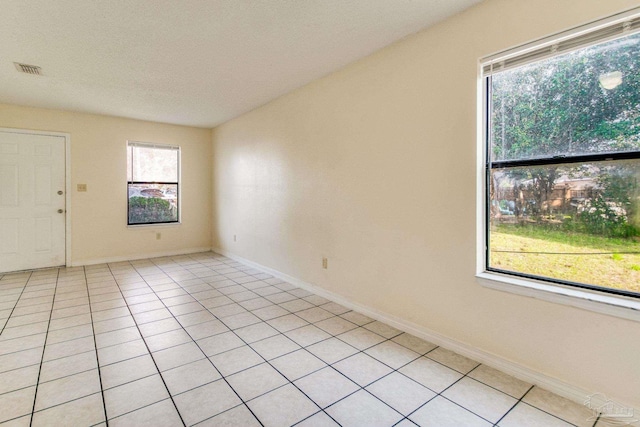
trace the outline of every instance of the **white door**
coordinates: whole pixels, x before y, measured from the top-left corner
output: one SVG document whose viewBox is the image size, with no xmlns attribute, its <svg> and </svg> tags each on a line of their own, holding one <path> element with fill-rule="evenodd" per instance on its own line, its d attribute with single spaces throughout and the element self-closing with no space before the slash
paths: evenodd
<svg viewBox="0 0 640 427">
<path fill-rule="evenodd" d="M 65 265 L 65 137 L 19 133 L 0 131 L 0 272 L 14 271 Z"/>
</svg>

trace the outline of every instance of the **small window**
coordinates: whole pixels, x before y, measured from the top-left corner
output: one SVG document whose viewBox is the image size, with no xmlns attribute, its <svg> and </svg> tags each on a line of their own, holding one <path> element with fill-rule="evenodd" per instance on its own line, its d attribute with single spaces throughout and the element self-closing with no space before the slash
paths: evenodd
<svg viewBox="0 0 640 427">
<path fill-rule="evenodd" d="M 128 225 L 175 223 L 179 222 L 179 201 L 180 147 L 128 141 L 127 148 L 128 213 Z"/>
<path fill-rule="evenodd" d="M 609 26 L 596 26 L 592 32 L 577 32 L 575 37 L 561 37 L 540 47 L 528 48 L 502 58 L 484 62 L 486 147 L 485 172 L 485 271 L 499 273 L 640 298 L 640 49 L 639 18 L 633 17 Z"/>
</svg>

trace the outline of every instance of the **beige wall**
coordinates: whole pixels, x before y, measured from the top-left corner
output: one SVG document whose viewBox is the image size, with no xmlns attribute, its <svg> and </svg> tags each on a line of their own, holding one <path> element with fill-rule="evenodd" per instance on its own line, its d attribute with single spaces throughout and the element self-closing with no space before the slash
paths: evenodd
<svg viewBox="0 0 640 427">
<path fill-rule="evenodd" d="M 454 339 L 584 389 L 606 394 L 640 408 L 640 325 L 635 322 L 483 288 L 475 281 L 477 64 L 479 58 L 637 5 L 635 0 L 488 0 L 445 22 L 383 50 L 344 69 L 214 129 L 213 138 L 214 246 L 313 284 L 367 306 L 424 326 Z M 329 257 L 329 270 L 320 268 L 323 255 Z"/>
<path fill-rule="evenodd" d="M 211 223 L 211 176 L 210 161 L 211 155 L 210 130 L 177 126 L 112 117 L 0 104 L 0 127 L 62 132 L 71 134 L 71 178 L 72 190 L 71 199 L 72 261 L 73 265 L 116 259 L 138 258 L 153 254 L 172 253 L 210 247 Z M 126 140 L 144 141 L 180 145 L 182 157 L 182 224 L 173 226 L 127 228 L 126 168 Z M 85 193 L 75 191 L 78 183 L 87 184 L 89 190 Z M 156 240 L 156 232 L 161 232 L 161 240 Z"/>
</svg>

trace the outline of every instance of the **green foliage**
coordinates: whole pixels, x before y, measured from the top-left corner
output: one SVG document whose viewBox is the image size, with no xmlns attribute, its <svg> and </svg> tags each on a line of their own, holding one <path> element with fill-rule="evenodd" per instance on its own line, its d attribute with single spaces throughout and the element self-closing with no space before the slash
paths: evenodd
<svg viewBox="0 0 640 427">
<path fill-rule="evenodd" d="M 129 198 L 129 224 L 140 224 L 156 222 L 169 222 L 178 220 L 168 201 L 158 198 L 148 198 L 137 196 Z"/>
<path fill-rule="evenodd" d="M 640 127 L 640 35 L 634 35 L 621 40 L 598 45 L 498 74 L 492 77 L 492 150 L 496 159 L 513 159 L 635 149 L 640 149 L 638 134 Z M 622 71 L 623 83 L 614 89 L 606 90 L 599 85 L 599 76 L 615 70 Z"/>
<path fill-rule="evenodd" d="M 612 254 L 612 259 L 615 261 L 622 261 L 623 259 L 622 255 L 617 253 L 613 253 L 615 254 Z"/>
<path fill-rule="evenodd" d="M 636 231 L 634 227 L 627 223 L 625 210 L 618 203 L 606 201 L 600 194 L 592 199 L 587 201 L 588 202 L 579 216 L 580 222 L 585 226 L 585 230 L 590 233 L 613 237 L 630 237 L 635 235 Z"/>
</svg>

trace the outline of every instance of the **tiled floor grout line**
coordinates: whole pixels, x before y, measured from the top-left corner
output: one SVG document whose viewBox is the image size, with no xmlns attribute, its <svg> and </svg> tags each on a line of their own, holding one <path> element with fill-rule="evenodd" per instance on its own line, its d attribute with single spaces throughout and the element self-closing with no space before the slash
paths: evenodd
<svg viewBox="0 0 640 427">
<path fill-rule="evenodd" d="M 484 365 L 476 362 L 476 366 L 467 372 L 467 369 L 458 365 L 456 360 L 450 360 L 448 356 L 442 359 L 442 354 L 435 355 L 444 362 L 429 357 L 427 355 L 441 347 L 437 346 L 426 352 L 416 352 L 417 356 L 405 363 L 404 362 L 409 355 L 399 354 L 394 359 L 378 351 L 367 353 L 372 348 L 390 341 L 414 352 L 412 341 L 401 340 L 396 342 L 393 340 L 403 333 L 400 331 L 391 337 L 390 331 L 376 326 L 370 329 L 365 327 L 374 322 L 373 319 L 368 323 L 361 324 L 358 317 L 349 318 L 342 316 L 352 311 L 340 312 L 340 307 L 329 307 L 330 300 L 324 299 L 324 302 L 314 294 L 300 288 L 290 287 L 291 285 L 269 275 L 265 275 L 258 270 L 250 268 L 217 254 L 208 253 L 204 256 L 202 254 L 148 259 L 141 262 L 133 262 L 116 263 L 119 268 L 112 270 L 110 265 L 106 264 L 101 277 L 106 277 L 108 273 L 114 282 L 99 281 L 96 284 L 102 283 L 103 286 L 94 286 L 89 283 L 89 271 L 94 271 L 87 268 L 82 267 L 83 284 L 88 294 L 86 303 L 78 303 L 83 297 L 68 297 L 77 292 L 77 281 L 75 271 L 65 274 L 64 269 L 56 269 L 55 273 L 57 278 L 51 290 L 51 284 L 45 276 L 31 277 L 36 275 L 31 271 L 24 285 L 15 287 L 21 287 L 18 298 L 13 304 L 11 311 L 1 328 L 2 335 L 11 328 L 13 331 L 7 340 L 0 341 L 0 344 L 11 342 L 10 346 L 5 348 L 19 348 L 21 344 L 18 339 L 34 337 L 24 343 L 42 339 L 35 336 L 45 333 L 42 354 L 40 356 L 36 389 L 33 396 L 30 423 L 38 422 L 39 418 L 33 416 L 42 411 L 93 395 L 98 393 L 94 393 L 44 408 L 42 410 L 35 411 L 46 350 L 52 350 L 51 345 L 68 343 L 67 342 L 86 339 L 83 345 L 87 344 L 90 335 L 93 339 L 93 349 L 82 353 L 76 353 L 50 360 L 54 361 L 93 351 L 98 365 L 104 416 L 106 422 L 106 403 L 98 358 L 97 335 L 117 332 L 124 329 L 136 327 L 139 337 L 123 343 L 112 344 L 103 348 L 114 347 L 141 339 L 149 356 L 152 356 L 156 371 L 162 380 L 176 411 L 185 426 L 186 425 L 165 381 L 163 375 L 153 357 L 153 353 L 145 340 L 157 336 L 181 330 L 186 334 L 184 338 L 181 335 L 178 340 L 187 339 L 191 340 L 203 354 L 238 397 L 241 403 L 197 423 L 205 423 L 214 417 L 242 406 L 246 408 L 261 423 L 263 422 L 254 415 L 247 403 L 273 391 L 291 385 L 317 407 L 321 409 L 295 422 L 296 425 L 323 413 L 337 423 L 338 422 L 325 411 L 331 407 L 361 391 L 368 393 L 367 399 L 371 397 L 400 415 L 400 420 L 395 423 L 415 423 L 408 417 L 412 416 L 438 397 L 448 402 L 447 405 L 453 404 L 480 419 L 488 420 L 467 407 L 467 400 L 458 398 L 451 394 L 452 398 L 442 395 L 468 377 L 472 382 L 477 382 L 496 391 L 512 398 L 521 393 L 507 393 L 499 381 L 491 380 L 490 378 L 476 379 L 474 377 L 483 378 L 472 373 Z M 366 389 L 376 382 L 396 373 L 432 391 L 434 391 L 420 382 L 398 371 L 419 359 L 427 357 L 430 361 L 463 375 L 438 393 L 433 393 L 433 396 L 427 401 L 420 400 L 415 402 L 421 404 L 406 415 L 395 409 L 396 405 L 392 399 L 387 403 L 384 393 L 379 397 L 372 393 L 378 392 L 372 388 L 372 392 Z M 329 366 L 332 370 L 352 382 L 356 382 L 333 366 L 351 357 L 364 353 L 364 355 L 389 368 L 389 372 L 361 386 L 358 384 L 356 390 L 323 408 L 318 404 L 294 383 Z M 223 354 L 239 348 L 251 349 L 263 361 L 257 364 L 232 373 L 225 377 L 213 363 L 213 355 L 209 358 L 194 337 L 198 336 L 198 341 L 231 332 L 243 345 L 214 355 Z M 261 365 L 263 363 L 284 377 L 284 384 L 266 391 L 259 395 L 247 396 L 251 398 L 244 401 L 226 379 L 226 378 Z M 292 381 L 271 363 L 274 360 L 302 350 L 323 362 L 323 366 Z M 490 422 L 495 427 L 507 417 L 512 420 L 513 416 L 509 416 L 516 408 L 531 410 L 531 407 L 540 413 L 540 416 L 550 416 L 568 425 L 575 425 L 564 419 L 566 414 L 550 407 L 546 410 L 523 401 L 532 390 L 538 389 L 535 385 L 530 386 L 520 398 L 515 398 L 515 401 L 505 413 L 489 412 L 486 415 L 494 419 L 500 414 L 500 418 L 496 422 Z M 327 345 L 318 348 L 318 351 L 314 347 L 313 352 L 309 350 L 313 346 L 335 338 L 356 352 L 334 361 L 327 351 L 333 347 Z M 39 310 L 38 305 L 51 304 L 48 320 L 36 321 L 7 328 L 11 319 L 18 319 L 22 317 L 29 320 L 31 319 L 25 316 L 33 315 L 33 319 L 39 318 L 38 314 L 46 313 L 47 310 L 29 312 L 31 306 L 34 310 Z M 364 341 L 367 345 L 375 340 L 363 334 L 357 334 L 351 340 L 357 347 L 342 339 L 339 335 L 358 329 L 382 336 L 383 340 L 360 350 Z M 68 329 L 78 328 L 78 334 L 84 333 L 82 328 L 89 323 L 74 324 L 76 321 L 82 321 L 81 316 L 88 315 L 91 324 L 91 333 L 81 337 L 68 338 L 76 333 L 74 330 L 66 334 L 64 332 L 54 337 L 51 333 Z M 282 340 L 279 338 L 270 344 L 266 344 L 259 347 L 255 345 L 273 338 L 282 337 L 296 344 L 296 349 L 280 354 L 282 350 L 272 346 Z M 305 324 L 292 329 L 287 329 L 289 324 L 286 320 L 273 324 L 278 326 L 277 328 L 268 322 L 282 317 L 292 316 L 304 320 Z M 229 329 L 227 331 L 201 337 L 200 335 L 209 334 L 218 327 L 212 323 L 211 328 L 208 325 L 198 329 L 190 328 L 216 320 Z M 308 316 L 302 317 L 299 312 L 319 308 L 327 311 L 332 315 L 325 319 L 316 320 L 323 316 L 315 315 L 320 312 L 310 312 Z M 37 350 L 39 346 L 25 348 L 11 352 L 2 356 L 11 355 L 25 351 L 25 355 L 38 357 Z M 353 323 L 355 327 L 346 331 L 341 331 L 344 325 L 339 322 L 330 323 L 328 321 L 324 330 L 324 326 L 319 326 L 319 323 L 330 320 L 340 320 Z M 234 318 L 233 325 L 243 325 L 233 328 L 229 328 L 225 318 L 246 313 L 256 317 L 249 319 L 250 316 Z M 295 340 L 286 334 L 311 326 L 319 329 L 310 330 L 306 337 L 301 333 L 295 336 Z M 89 313 L 66 315 L 68 312 L 72 312 L 74 307 L 78 307 L 88 304 Z M 122 327 L 116 319 L 130 317 L 134 325 Z M 165 327 L 171 327 L 169 323 L 162 324 L 160 322 L 171 319 L 181 326 L 165 331 Z M 119 415 L 118 418 L 160 402 L 156 402 L 139 407 Z M 36 370 L 35 365 L 39 363 L 10 369 L 2 373 L 11 372 L 31 366 L 34 375 Z M 105 295 L 106 300 L 99 297 L 97 303 L 91 298 L 91 290 L 96 290 L 96 295 Z M 123 300 L 123 306 L 108 307 L 108 301 Z M 11 301 L 17 293 L 7 293 L 6 298 L 0 297 L 6 306 L 6 301 Z M 326 333 L 326 338 L 306 344 L 308 342 L 318 338 L 315 331 Z M 239 329 L 248 328 L 254 325 L 262 325 L 253 331 L 248 329 L 246 333 L 239 334 Z M 93 369 L 76 372 L 46 382 L 50 382 L 89 371 Z M 22 386 L 0 394 L 0 396 L 34 386 Z M 146 315 L 154 311 L 165 310 L 168 317 L 161 318 L 162 314 Z M 162 342 L 174 342 L 174 336 L 166 335 L 172 341 L 166 341 L 163 337 L 154 342 L 159 345 Z M 52 330 L 53 327 L 58 327 L 54 321 L 69 319 L 68 322 L 61 322 L 63 328 Z M 159 347 L 156 352 L 184 345 L 187 343 L 176 344 L 168 347 Z M 127 338 L 129 334 L 114 335 L 115 341 L 108 337 L 109 342 L 118 341 L 117 337 Z M 181 391 L 176 396 L 196 389 L 212 383 L 203 384 L 185 391 Z M 108 366 L 139 357 L 144 357 L 139 355 L 111 363 Z M 104 312 L 101 319 L 94 322 L 94 314 Z M 172 366 L 167 371 L 184 366 L 197 361 L 192 361 L 177 366 Z M 295 303 L 289 307 L 295 309 L 294 312 L 282 305 L 290 302 Z M 118 387 L 141 379 L 141 377 L 112 387 Z M 145 295 L 153 295 L 157 299 L 145 301 Z M 135 315 L 131 309 L 140 304 L 139 311 Z M 202 320 L 204 313 L 211 315 L 211 320 Z M 186 305 L 190 304 L 201 307 L 195 311 Z M 274 308 L 272 312 L 267 310 L 258 315 L 260 309 Z M 311 305 L 307 308 L 299 309 L 297 307 L 304 306 L 303 301 Z M 129 313 L 122 316 L 118 310 L 125 309 Z M 213 312 L 231 313 L 221 317 Z M 20 311 L 15 317 L 14 314 L 19 306 L 25 309 Z M 24 417 L 26 421 L 26 414 L 11 418 L 14 420 Z M 64 337 L 64 339 L 53 344 L 48 342 Z M 591 426 L 594 427 L 598 424 L 599 417 L 597 417 Z M 236 307 L 244 311 L 238 313 L 232 313 Z M 363 379 L 368 380 L 371 375 L 365 375 L 364 378 L 358 379 L 359 383 Z M 342 353 L 341 344 L 337 346 L 338 354 Z M 106 296 L 108 294 L 117 292 L 117 297 Z M 287 312 L 286 314 L 280 314 L 276 307 Z M 455 389 L 463 390 L 471 383 L 465 382 L 465 387 Z M 13 334 L 29 333 L 28 335 L 13 336 Z M 300 338 L 306 345 L 299 344 L 297 339 Z M 289 300 L 285 299 L 288 293 L 293 299 Z M 67 304 L 74 304 L 67 306 L 60 302 L 69 301 Z M 152 309 L 154 302 L 160 307 Z M 244 324 L 247 321 L 258 321 L 255 323 Z M 386 347 L 384 351 L 391 351 L 392 347 Z M 396 377 L 390 382 L 392 384 L 399 379 Z M 340 412 L 345 410 L 345 404 L 342 405 Z M 147 331 L 148 335 L 143 335 L 142 330 Z M 424 418 L 425 413 L 422 411 L 420 417 Z M 174 291 L 182 292 L 177 295 L 173 294 Z M 398 366 L 396 369 L 386 363 Z M 264 356 L 259 352 L 268 351 Z M 324 359 L 331 360 L 332 363 L 327 363 Z M 220 297 L 220 300 L 207 302 Z M 177 362 L 184 362 L 182 359 L 176 359 Z M 351 370 L 347 369 L 348 375 L 351 375 Z M 50 302 L 41 302 L 49 298 Z M 398 366 L 398 362 L 404 363 L 402 366 Z M 273 299 L 268 298 L 272 295 L 276 295 Z M 226 312 L 223 307 L 230 307 Z M 65 317 L 58 317 L 61 312 Z M 275 335 L 264 336 L 273 332 Z M 34 282 L 30 288 L 29 281 Z M 94 311 L 95 306 L 101 309 Z M 522 412 L 514 415 L 522 416 Z M 42 332 L 30 333 L 37 330 Z M 0 278 L 7 276 L 0 274 Z M 190 297 L 190 301 L 183 301 Z M 275 313 L 279 316 L 271 317 Z M 265 337 L 255 340 L 256 337 Z M 130 299 L 134 304 L 129 304 Z M 203 314 L 201 316 L 198 315 L 201 311 Z M 215 305 L 222 301 L 221 305 Z M 454 411 L 462 411 L 456 408 Z M 307 301 L 305 298 L 312 297 Z M 292 320 L 295 325 L 297 321 Z M 484 382 L 486 379 L 490 384 Z M 265 288 L 263 293 L 260 290 Z M 171 306 L 167 305 L 171 301 Z M 327 305 L 327 309 L 322 306 Z M 58 311 L 58 310 L 69 310 L 67 311 Z M 217 347 L 212 347 L 214 351 Z M 273 354 L 278 354 L 275 358 Z M 97 400 L 97 396 L 92 399 Z M 208 308 L 205 304 L 212 307 Z M 248 362 L 241 365 L 245 366 Z M 24 305 L 26 300 L 28 304 Z M 99 305 L 102 302 L 106 304 Z M 71 319 L 77 317 L 77 320 Z M 113 351 L 110 354 L 115 355 Z"/>
<path fill-rule="evenodd" d="M 104 393 L 103 381 L 102 380 L 102 375 L 100 367 L 100 360 L 98 352 L 95 329 L 93 318 L 93 313 L 91 305 L 91 297 L 88 285 L 86 281 L 86 270 L 83 266 L 83 270 L 85 279 L 85 284 L 87 295 L 91 325 L 93 335 L 94 349 L 100 387 L 100 391 L 102 400 L 102 404 L 104 419 L 106 426 L 107 427 L 109 426 L 109 421 L 107 417 L 106 404 Z"/>
<path fill-rule="evenodd" d="M 18 298 L 16 300 L 14 306 L 9 314 L 7 318 L 7 320 L 0 330 L 0 336 L 1 336 L 5 329 L 7 324 L 9 323 L 9 319 L 11 319 L 14 311 L 17 306 L 20 299 L 24 293 L 24 291 L 26 288 L 28 284 L 29 279 L 32 277 L 33 273 L 34 272 L 30 272 L 28 278 L 27 278 Z"/>
<path fill-rule="evenodd" d="M 441 392 L 437 393 L 430 399 L 408 414 L 406 416 L 398 411 L 394 408 L 393 408 L 381 399 L 369 392 L 366 388 L 374 382 L 379 380 L 395 372 L 406 377 L 407 378 L 412 381 L 416 381 L 411 378 L 406 376 L 398 370 L 405 366 L 420 358 L 420 357 L 424 357 L 429 353 L 440 347 L 438 346 L 420 355 L 415 359 L 408 362 L 397 369 L 393 368 L 382 361 L 375 358 L 366 353 L 366 350 L 381 344 L 385 342 L 390 341 L 394 338 L 402 334 L 401 330 L 400 333 L 394 336 L 389 338 L 383 337 L 385 340 L 366 348 L 360 350 L 354 347 L 354 349 L 358 350 L 357 352 L 339 360 L 327 365 L 344 377 L 353 382 L 350 378 L 345 375 L 334 367 L 332 366 L 341 361 L 354 356 L 360 353 L 362 353 L 369 357 L 371 357 L 378 362 L 383 364 L 393 370 L 382 377 L 377 379 L 371 383 L 364 386 L 360 386 L 360 385 L 356 383 L 358 385 L 359 389 L 348 395 L 329 405 L 323 409 L 323 412 L 328 408 L 347 398 L 353 394 L 357 393 L 359 391 L 364 391 L 366 392 L 399 414 L 403 417 L 399 422 L 405 419 L 412 421 L 408 417 L 430 402 L 432 400 L 439 396 L 449 401 L 483 419 L 491 423 L 489 420 L 487 420 L 469 409 L 463 407 L 455 402 L 454 402 L 442 395 L 446 390 L 450 388 L 455 384 L 462 380 L 463 378 L 467 377 L 468 373 L 472 371 L 476 368 L 481 365 L 480 363 L 470 371 L 466 374 L 458 371 L 462 376 L 462 377 L 457 380 L 441 391 Z M 332 334 L 325 330 L 322 330 L 330 335 L 330 337 L 325 339 L 309 345 L 310 346 L 325 341 L 335 338 L 348 345 L 352 347 L 349 343 L 344 341 L 338 336 Z M 320 320 L 316 322 L 310 322 L 308 323 L 315 326 L 315 323 L 321 322 L 321 321 L 336 317 L 341 317 L 333 313 L 331 313 L 335 315 L 326 319 Z M 452 369 L 448 366 L 443 364 L 436 360 L 429 358 L 431 360 L 447 368 Z M 376 333 L 364 327 L 364 325 L 355 325 L 358 327 L 368 330 L 373 333 Z M 434 392 L 436 392 L 423 385 L 418 382 L 421 385 Z M 301 377 L 302 378 L 312 374 L 313 372 Z M 516 402 L 509 411 L 515 406 L 518 402 Z M 250 344 L 246 343 L 249 347 L 253 348 Z M 320 306 L 313 304 L 317 307 L 321 307 Z M 305 347 L 301 347 L 304 349 L 309 346 Z M 300 379 L 299 377 L 296 381 Z M 374 321 L 367 323 L 368 324 Z M 263 322 L 267 322 L 263 320 Z M 294 386 L 293 382 L 291 382 Z M 497 391 L 501 391 L 496 389 Z M 507 393 L 501 392 L 505 394 Z M 284 335 L 283 333 L 280 334 Z M 296 297 L 299 298 L 301 297 Z M 291 313 L 294 314 L 296 313 Z M 218 319 L 221 320 L 223 319 Z M 305 320 L 307 319 L 302 319 Z M 325 368 L 320 368 L 323 369 Z"/>
<path fill-rule="evenodd" d="M 179 411 L 174 399 L 173 398 L 165 381 L 161 374 L 161 372 L 154 357 L 139 328 L 139 326 L 132 313 L 128 305 L 127 304 L 127 309 L 128 309 L 145 346 L 154 364 L 160 378 L 161 379 L 174 406 L 183 425 L 186 427 L 186 424 L 182 416 Z M 122 294 L 120 286 L 116 281 L 116 285 Z M 126 300 L 124 296 L 122 297 L 126 304 Z M 107 419 L 109 415 L 105 414 Z M 123 413 L 119 415 L 124 415 Z M 106 407 L 105 410 L 106 413 Z"/>
<path fill-rule="evenodd" d="M 58 280 L 60 276 L 60 269 L 57 270 L 56 282 L 51 302 L 51 310 L 47 327 L 45 338 L 45 340 L 43 344 L 42 355 L 40 360 L 40 364 L 38 369 L 38 373 L 34 395 L 32 408 L 31 412 L 30 423 L 30 427 L 31 427 L 33 423 L 33 419 L 35 411 L 37 396 L 38 389 L 40 382 L 40 376 L 42 372 L 42 366 L 46 349 L 47 340 L 53 311 L 53 307 L 55 303 L 55 291 L 58 285 Z"/>
<path fill-rule="evenodd" d="M 218 320 L 226 326 L 229 330 L 231 332 L 261 358 L 263 359 L 264 363 L 268 364 L 271 368 L 278 372 L 287 382 L 293 386 L 318 407 L 319 411 L 314 412 L 313 416 L 320 411 L 324 412 L 322 408 L 318 405 L 311 399 L 291 381 L 276 368 L 265 358 L 260 354 L 254 350 L 250 345 L 231 328 L 226 324 L 224 323 L 222 319 L 216 316 L 208 310 L 205 306 L 198 302 L 202 307 Z M 247 408 L 261 425 L 263 425 L 262 421 L 255 415 L 247 403 L 231 385 L 226 378 L 218 369 L 213 363 L 209 357 L 207 358 L 214 367 L 220 373 L 222 377 L 229 386 L 240 399 Z M 286 386 L 286 383 L 269 391 L 270 392 L 276 389 Z M 176 284 L 186 291 L 180 284 L 176 282 Z M 328 416 L 337 423 L 329 414 L 325 414 Z M 195 344 L 200 348 L 199 344 L 194 340 Z M 191 336 L 186 330 L 185 328 L 185 332 Z M 206 353 L 202 352 L 206 357 Z M 252 400 L 258 397 L 254 397 Z"/>
<path fill-rule="evenodd" d="M 533 385 L 518 399 L 517 399 L 516 403 L 505 413 L 503 415 L 499 420 L 494 423 L 494 426 L 498 426 L 501 421 L 519 404 L 521 403 L 524 398 L 534 387 Z"/>
<path fill-rule="evenodd" d="M 180 325 L 182 329 L 189 337 L 202 353 L 207 360 L 220 376 L 220 379 L 224 380 L 228 387 L 234 392 L 241 402 L 260 424 L 261 426 L 265 426 L 254 413 L 244 400 L 239 394 L 231 385 L 226 378 L 215 365 L 210 359 L 200 345 L 192 336 L 189 332 L 179 321 L 174 314 L 170 309 L 164 302 L 154 291 L 154 294 L 158 299 L 164 306 L 166 310 L 170 313 L 173 319 Z M 133 269 L 137 271 L 136 267 L 132 265 Z M 200 385 L 199 387 L 195 387 L 194 389 L 204 386 L 205 385 Z M 177 286 L 181 286 L 179 284 L 174 282 Z M 207 421 L 206 420 L 204 420 L 198 422 Z M 219 415 L 218 413 L 213 416 Z M 178 345 L 183 345 L 182 343 Z M 162 373 L 159 374 L 162 376 Z M 192 363 L 194 362 L 189 362 Z M 218 380 L 213 380 L 216 381 Z M 238 406 L 240 405 L 235 405 Z M 228 408 L 231 409 L 233 408 Z"/>
</svg>

